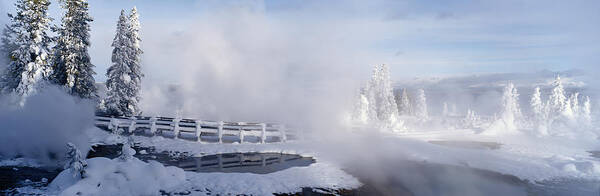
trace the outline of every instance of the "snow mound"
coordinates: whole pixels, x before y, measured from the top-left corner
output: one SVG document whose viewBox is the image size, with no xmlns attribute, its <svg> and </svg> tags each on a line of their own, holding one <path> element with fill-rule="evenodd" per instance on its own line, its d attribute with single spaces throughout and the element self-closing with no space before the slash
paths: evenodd
<svg viewBox="0 0 600 196">
<path fill-rule="evenodd" d="M 82 180 L 74 176 L 71 169 L 67 169 L 62 172 L 53 180 L 49 186 L 49 191 L 61 195 L 157 195 L 160 191 L 176 186 L 185 181 L 185 173 L 182 169 L 175 167 L 165 167 L 156 161 L 144 162 L 136 158 L 132 158 L 125 161 L 118 159 L 110 159 L 102 157 L 87 159 L 88 165 L 85 170 L 86 172 Z"/>
</svg>

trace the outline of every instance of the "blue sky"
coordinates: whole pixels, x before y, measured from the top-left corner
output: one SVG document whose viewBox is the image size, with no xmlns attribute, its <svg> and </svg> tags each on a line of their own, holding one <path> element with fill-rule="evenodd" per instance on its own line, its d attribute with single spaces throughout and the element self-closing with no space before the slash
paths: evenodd
<svg viewBox="0 0 600 196">
<path fill-rule="evenodd" d="M 395 78 L 418 76 L 502 72 L 526 72 L 546 69 L 553 70 L 579 69 L 596 70 L 600 57 L 600 1 L 558 1 L 524 0 L 489 1 L 456 0 L 440 1 L 427 0 L 389 1 L 385 0 L 363 1 L 302 1 L 298 0 L 282 1 L 271 0 L 263 1 L 196 1 L 190 0 L 168 1 L 115 0 L 90 1 L 90 11 L 95 20 L 92 24 L 92 46 L 90 52 L 98 73 L 97 79 L 103 82 L 105 69 L 110 65 L 110 45 L 119 11 L 137 6 L 142 24 L 143 47 L 147 50 L 144 59 L 147 63 L 157 62 L 156 56 L 170 57 L 168 52 L 152 48 L 159 47 L 161 38 L 172 39 L 178 35 L 203 37 L 205 31 L 197 32 L 193 30 L 197 26 L 216 24 L 217 31 L 208 33 L 226 41 L 226 45 L 236 48 L 236 44 L 245 44 L 239 39 L 256 39 L 267 45 L 271 44 L 268 36 L 283 37 L 278 43 L 278 50 L 289 50 L 291 54 L 297 51 L 296 44 L 306 48 L 319 48 L 327 44 L 325 51 L 336 53 L 330 57 L 337 60 L 322 60 L 322 56 L 313 58 L 334 64 L 332 69 L 348 70 L 359 75 L 368 75 L 371 65 L 377 63 L 389 64 Z M 244 26 L 238 30 L 245 31 L 263 28 L 270 33 L 266 36 L 260 33 L 248 35 L 236 33 L 236 26 Z M 57 1 L 53 1 L 52 16 L 58 21 L 60 17 Z M 2 11 L 10 10 L 14 1 L 2 0 Z M 288 61 L 293 64 L 311 63 L 310 60 Z M 181 42 L 174 50 L 180 49 L 185 42 Z M 153 72 L 160 69 L 149 68 L 148 72 Z M 313 59 L 312 54 L 307 54 L 307 59 Z M 168 73 L 155 73 L 167 77 Z"/>
</svg>

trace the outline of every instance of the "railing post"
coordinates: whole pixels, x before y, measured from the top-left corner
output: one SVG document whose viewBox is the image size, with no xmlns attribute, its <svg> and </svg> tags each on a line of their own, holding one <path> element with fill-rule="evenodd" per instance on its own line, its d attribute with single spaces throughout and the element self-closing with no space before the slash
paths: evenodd
<svg viewBox="0 0 600 196">
<path fill-rule="evenodd" d="M 150 131 L 152 135 L 153 136 L 154 136 L 157 128 L 156 129 L 156 124 L 157 118 L 155 117 L 151 117 L 150 120 Z"/>
<path fill-rule="evenodd" d="M 245 160 L 243 152 L 242 154 L 241 152 L 239 156 L 240 158 L 240 165 L 243 166 L 244 164 L 244 160 Z"/>
<path fill-rule="evenodd" d="M 280 153 L 279 156 L 279 163 L 284 163 L 285 160 L 284 157 L 283 153 Z"/>
<path fill-rule="evenodd" d="M 265 123 L 261 123 L 261 143 L 265 143 L 266 139 L 266 125 Z"/>
<path fill-rule="evenodd" d="M 223 121 L 219 121 L 218 128 L 218 134 L 217 132 L 218 138 L 218 142 L 221 143 L 222 143 L 222 139 L 223 129 L 224 122 Z"/>
<path fill-rule="evenodd" d="M 279 129 L 281 140 L 281 142 L 286 142 L 287 140 L 286 128 L 285 125 L 281 125 L 280 127 L 279 125 L 278 131 Z"/>
<path fill-rule="evenodd" d="M 265 167 L 266 165 L 266 159 L 264 154 L 260 154 L 261 159 L 261 163 L 262 167 Z"/>
<path fill-rule="evenodd" d="M 131 117 L 130 118 L 131 121 L 128 129 L 128 132 L 133 134 L 133 133 L 136 129 L 136 120 L 137 118 L 133 116 Z"/>
<path fill-rule="evenodd" d="M 201 171 L 202 167 L 202 165 L 201 158 L 197 157 L 198 158 L 194 158 L 194 159 L 196 166 L 196 171 L 199 172 Z"/>
<path fill-rule="evenodd" d="M 197 141 L 201 141 L 201 126 L 202 122 L 199 120 L 195 120 L 195 125 L 196 123 L 195 131 L 197 132 L 195 132 L 197 139 Z"/>
<path fill-rule="evenodd" d="M 219 169 L 223 169 L 223 164 L 222 155 L 221 154 L 217 154 L 218 163 Z"/>
<path fill-rule="evenodd" d="M 111 131 L 111 132 L 116 134 L 118 129 L 118 120 L 113 117 L 111 117 L 109 128 Z"/>
<path fill-rule="evenodd" d="M 174 138 L 178 138 L 179 132 L 179 123 L 180 119 L 178 118 L 174 118 L 173 121 L 173 125 L 174 123 L 173 128 Z"/>
<path fill-rule="evenodd" d="M 239 125 L 238 129 L 239 127 L 239 135 L 240 143 L 243 143 L 244 139 L 244 135 L 242 127 L 242 125 Z"/>
</svg>

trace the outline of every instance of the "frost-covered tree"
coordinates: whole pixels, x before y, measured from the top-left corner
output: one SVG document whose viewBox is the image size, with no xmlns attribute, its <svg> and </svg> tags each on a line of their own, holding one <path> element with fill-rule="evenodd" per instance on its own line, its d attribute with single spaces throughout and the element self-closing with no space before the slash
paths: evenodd
<svg viewBox="0 0 600 196">
<path fill-rule="evenodd" d="M 93 20 L 88 11 L 88 4 L 87 0 L 62 0 L 62 8 L 66 10 L 65 14 L 62 19 L 62 26 L 57 29 L 58 36 L 56 44 L 54 48 L 53 65 L 53 73 L 51 77 L 52 81 L 57 84 L 66 88 L 69 93 L 76 96 L 87 99 L 93 99 L 97 98 L 95 82 L 93 75 L 96 74 L 93 70 L 94 66 L 91 62 L 88 50 L 90 43 L 90 24 Z"/>
<path fill-rule="evenodd" d="M 142 52 L 135 45 L 140 43 L 136 39 L 134 31 L 130 22 L 130 18 L 137 19 L 137 13 L 133 16 L 126 16 L 125 11 L 122 10 L 117 26 L 116 34 L 112 44 L 113 49 L 112 56 L 112 65 L 107 71 L 107 98 L 105 99 L 106 113 L 113 115 L 123 115 L 128 116 L 139 115 L 141 112 L 138 106 L 140 98 L 139 94 L 140 88 L 140 81 L 142 76 L 139 64 L 139 56 Z"/>
<path fill-rule="evenodd" d="M 517 90 L 512 82 L 509 82 L 505 87 L 503 92 L 502 101 L 502 109 L 500 119 L 499 119 L 506 129 L 511 130 L 515 130 L 518 128 L 519 120 L 522 120 L 522 115 L 519 104 L 518 99 L 519 94 L 518 94 Z"/>
<path fill-rule="evenodd" d="M 581 115 L 583 119 L 584 119 L 586 123 L 591 123 L 591 102 L 589 96 L 586 96 L 584 101 L 583 106 L 581 110 L 582 114 Z"/>
<path fill-rule="evenodd" d="M 579 92 L 576 92 L 572 94 L 571 95 L 568 100 L 568 101 L 570 104 L 571 110 L 575 116 L 578 116 L 580 112 L 579 99 L 578 100 L 579 94 Z"/>
<path fill-rule="evenodd" d="M 71 169 L 73 174 L 73 177 L 78 177 L 83 178 L 85 173 L 85 168 L 87 165 L 87 163 L 84 157 L 83 158 L 81 152 L 77 149 L 75 145 L 69 142 L 68 144 L 67 142 L 67 151 L 66 158 L 67 162 L 64 167 L 64 169 Z"/>
<path fill-rule="evenodd" d="M 130 24 L 128 33 L 131 40 L 132 44 L 130 48 L 129 66 L 131 71 L 130 76 L 131 82 L 130 80 L 133 96 L 137 103 L 140 101 L 141 80 L 144 75 L 143 74 L 141 68 L 141 56 L 143 52 L 140 45 L 141 39 L 139 32 L 140 32 L 141 26 L 139 20 L 139 15 L 136 7 L 133 7 L 130 14 L 128 18 Z M 135 113 L 141 113 L 138 108 Z"/>
<path fill-rule="evenodd" d="M 534 116 L 538 116 L 542 115 L 544 108 L 543 101 L 542 103 L 541 96 L 541 91 L 539 87 L 537 87 L 534 89 L 534 93 L 532 95 L 530 102 L 531 107 L 532 111 L 534 114 Z"/>
<path fill-rule="evenodd" d="M 548 108 L 549 106 L 550 111 L 549 111 L 552 118 L 556 118 L 560 116 L 561 115 L 568 117 L 572 117 L 573 113 L 570 106 L 570 103 L 565 94 L 565 92 L 560 76 L 557 76 L 554 82 L 553 83 L 553 87 L 552 92 L 549 99 L 549 103 Z"/>
<path fill-rule="evenodd" d="M 380 65 L 376 65 L 374 68 L 371 80 L 369 82 L 366 89 L 366 95 L 369 105 L 369 109 L 373 114 L 370 120 L 373 120 L 381 122 L 385 124 L 385 126 L 392 127 L 398 127 L 401 123 L 398 118 L 398 109 L 395 100 L 391 83 L 389 68 L 384 64 Z"/>
<path fill-rule="evenodd" d="M 351 117 L 353 122 L 364 125 L 368 123 L 370 118 L 369 115 L 369 103 L 367 98 L 362 91 L 358 95 L 357 100 L 354 106 L 353 112 Z"/>
<path fill-rule="evenodd" d="M 49 60 L 49 47 L 52 41 L 47 32 L 51 19 L 48 15 L 49 0 L 19 0 L 15 3 L 16 9 L 16 15 L 9 15 L 11 29 L 14 33 L 14 43 L 19 47 L 11 52 L 12 59 L 3 77 L 2 86 L 5 91 L 14 92 L 21 96 L 21 105 L 23 105 L 26 97 L 36 92 L 36 88 L 41 84 L 39 83 L 47 80 L 52 71 Z"/>
<path fill-rule="evenodd" d="M 404 115 L 411 115 L 412 113 L 412 106 L 406 89 L 405 87 L 402 91 L 401 95 L 398 100 L 397 102 L 398 106 L 399 114 Z"/>
<path fill-rule="evenodd" d="M 537 128 L 538 132 L 541 134 L 546 134 L 547 132 L 548 111 L 547 107 L 543 102 L 541 98 L 541 91 L 539 87 L 536 87 L 533 94 L 532 95 L 530 102 L 531 109 L 533 114 L 533 124 L 538 127 Z"/>
<path fill-rule="evenodd" d="M 467 110 L 467 114 L 463 120 L 463 126 L 471 128 L 476 126 L 476 125 L 480 120 L 480 118 L 473 110 L 469 109 Z"/>
<path fill-rule="evenodd" d="M 443 106 L 442 114 L 444 117 L 449 116 L 448 105 L 446 101 L 445 103 L 444 101 Z"/>
<path fill-rule="evenodd" d="M 428 111 L 427 102 L 425 92 L 423 89 L 419 89 L 417 92 L 416 101 L 415 114 L 419 119 L 424 120 L 428 119 L 429 118 Z"/>
<path fill-rule="evenodd" d="M 19 47 L 15 42 L 15 31 L 14 31 L 12 26 L 7 24 L 3 30 L 2 33 L 0 40 L 0 55 L 1 53 L 0 59 L 0 63 L 3 63 L 0 67 L 1 68 L 2 68 L 9 64 L 14 59 L 12 53 L 14 51 Z M 13 16 L 9 14 L 9 18 Z"/>
</svg>

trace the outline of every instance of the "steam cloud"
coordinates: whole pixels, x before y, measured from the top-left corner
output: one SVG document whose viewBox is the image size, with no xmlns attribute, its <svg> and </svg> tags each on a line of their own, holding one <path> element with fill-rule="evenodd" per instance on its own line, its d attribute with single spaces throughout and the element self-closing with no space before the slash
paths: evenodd
<svg viewBox="0 0 600 196">
<path fill-rule="evenodd" d="M 72 142 L 83 152 L 88 152 L 90 145 L 84 131 L 90 128 L 94 125 L 93 117 L 94 111 L 94 105 L 85 101 L 77 100 L 56 87 L 50 87 L 33 96 L 28 98 L 27 102 L 24 107 L 20 108 L 15 105 L 10 96 L 5 96 L 0 99 L 0 123 L 2 126 L 0 141 L 0 155 L 8 157 L 20 156 L 37 159 L 46 162 L 50 165 L 55 164 L 62 159 L 66 151 L 66 142 Z"/>
</svg>

